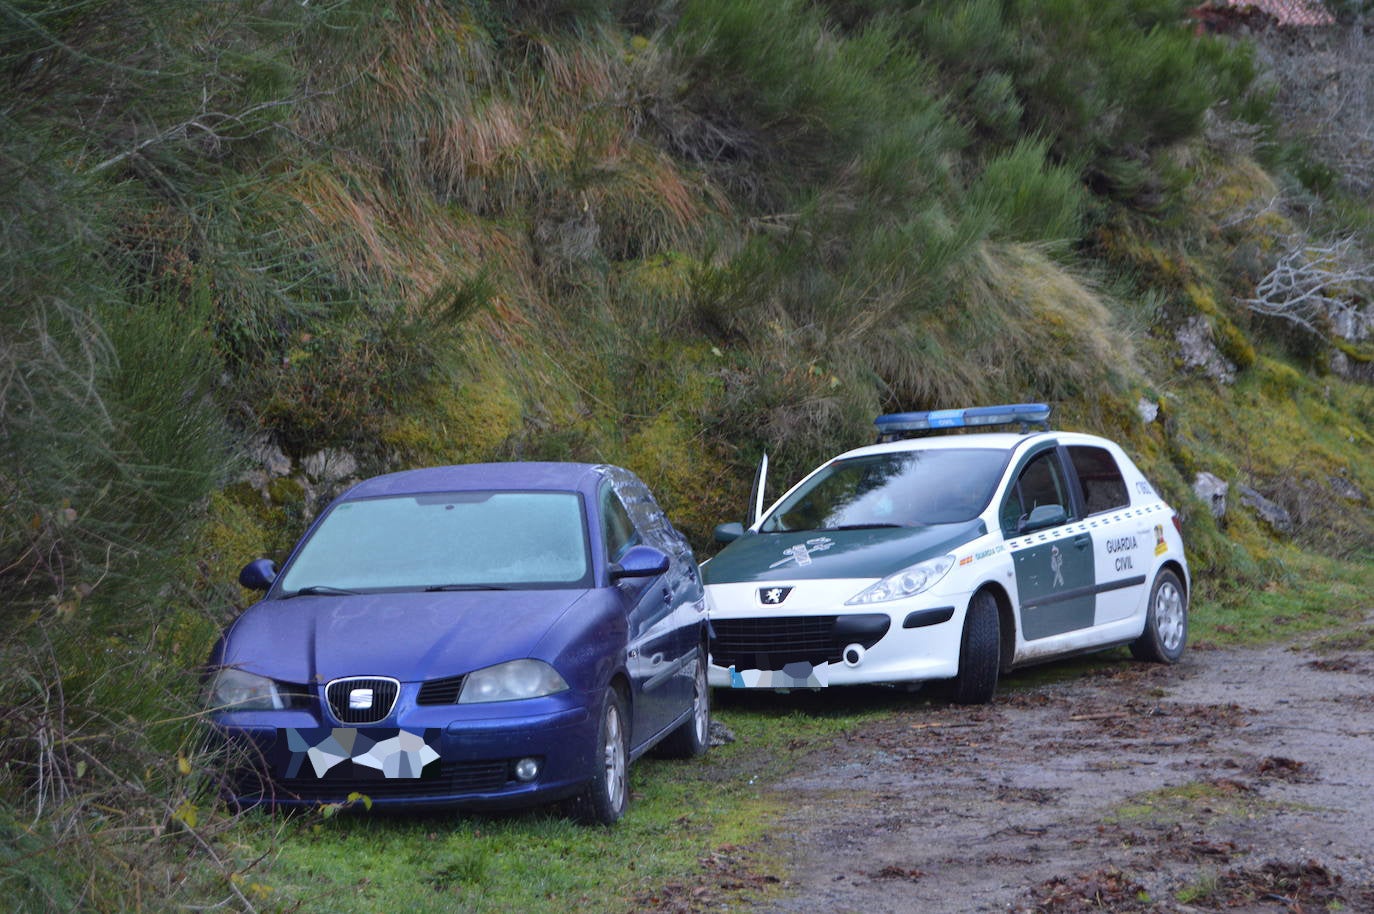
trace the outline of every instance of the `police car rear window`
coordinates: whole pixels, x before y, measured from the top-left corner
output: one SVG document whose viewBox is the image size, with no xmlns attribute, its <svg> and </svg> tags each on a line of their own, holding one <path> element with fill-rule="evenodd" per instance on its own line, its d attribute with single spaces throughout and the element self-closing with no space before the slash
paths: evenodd
<svg viewBox="0 0 1374 914">
<path fill-rule="evenodd" d="M 1126 484 L 1114 458 L 1106 449 L 1092 446 L 1070 446 L 1068 452 L 1080 485 L 1080 490 L 1087 515 L 1100 513 L 1127 506 L 1130 500 Z"/>
</svg>

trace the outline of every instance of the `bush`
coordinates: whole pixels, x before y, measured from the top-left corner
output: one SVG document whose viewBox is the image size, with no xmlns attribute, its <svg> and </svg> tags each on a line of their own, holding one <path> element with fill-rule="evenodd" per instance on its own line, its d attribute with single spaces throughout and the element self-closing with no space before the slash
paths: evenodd
<svg viewBox="0 0 1374 914">
<path fill-rule="evenodd" d="M 880 17 L 849 33 L 841 32 L 818 8 L 801 0 L 701 0 L 687 5 L 673 35 L 680 53 L 690 64 L 691 105 L 708 120 L 728 122 L 739 119 L 764 127 L 777 145 L 757 157 L 767 186 L 784 201 L 790 198 L 800 178 L 814 182 L 858 159 L 876 194 L 935 185 L 948 168 L 942 158 L 956 144 L 957 132 L 941 117 L 932 93 L 930 73 L 890 21 Z M 895 178 L 900 166 L 906 180 Z"/>
<path fill-rule="evenodd" d="M 1255 72 L 1246 47 L 1219 39 L 1192 35 L 1184 14 L 1185 4 L 1168 0 L 1104 4 L 1080 0 L 1020 0 L 1005 4 L 990 0 L 966 0 L 956 4 L 926 2 L 915 5 L 902 20 L 916 48 L 937 60 L 965 121 L 979 125 L 991 141 L 1012 142 L 1017 132 L 1043 136 L 1054 159 L 1084 168 L 1107 191 L 1130 201 L 1160 176 L 1149 161 L 1152 151 L 1200 134 L 1203 115 L 1211 107 L 1245 99 Z M 1019 117 L 1019 132 L 1011 127 L 1011 116 Z"/>
<path fill-rule="evenodd" d="M 1028 140 L 1019 143 L 1009 151 L 991 160 L 969 191 L 973 204 L 994 214 L 992 237 L 1009 241 L 1072 241 L 1080 236 L 1082 214 L 1086 203 L 1086 193 L 1072 168 L 1053 165 L 1046 160 L 1047 147 L 1043 142 Z"/>
</svg>

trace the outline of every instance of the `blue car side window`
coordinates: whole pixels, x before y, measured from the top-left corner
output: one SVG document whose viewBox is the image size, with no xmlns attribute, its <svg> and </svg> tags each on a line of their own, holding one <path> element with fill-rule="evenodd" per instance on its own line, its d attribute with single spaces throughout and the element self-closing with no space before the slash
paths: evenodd
<svg viewBox="0 0 1374 914">
<path fill-rule="evenodd" d="M 604 487 L 600 494 L 602 531 L 609 562 L 617 562 L 630 547 L 639 542 L 639 536 L 625 508 L 611 487 Z"/>
</svg>

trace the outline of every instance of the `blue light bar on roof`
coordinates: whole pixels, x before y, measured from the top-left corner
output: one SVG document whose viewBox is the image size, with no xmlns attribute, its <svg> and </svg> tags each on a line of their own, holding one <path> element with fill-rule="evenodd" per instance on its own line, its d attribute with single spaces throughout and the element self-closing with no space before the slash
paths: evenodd
<svg viewBox="0 0 1374 914">
<path fill-rule="evenodd" d="M 959 409 L 890 414 L 878 417 L 874 422 L 881 436 L 898 435 L 911 432 L 958 428 L 1016 424 L 1048 426 L 1051 406 L 1040 403 L 1026 403 Z"/>
</svg>

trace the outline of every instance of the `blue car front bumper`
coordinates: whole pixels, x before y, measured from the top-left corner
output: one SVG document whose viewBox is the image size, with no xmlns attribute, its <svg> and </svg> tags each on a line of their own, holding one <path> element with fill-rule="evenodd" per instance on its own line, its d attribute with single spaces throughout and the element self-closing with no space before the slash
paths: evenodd
<svg viewBox="0 0 1374 914">
<path fill-rule="evenodd" d="M 293 807 L 355 802 L 366 796 L 374 808 L 442 806 L 505 808 L 550 802 L 573 795 L 598 773 L 596 722 L 584 704 L 559 697 L 486 705 L 408 708 L 373 726 L 347 727 L 322 720 L 314 712 L 295 710 L 221 712 L 212 717 L 215 732 L 233 759 L 223 793 L 234 805 Z M 537 763 L 537 774 L 522 780 L 516 766 L 528 758 Z"/>
</svg>

